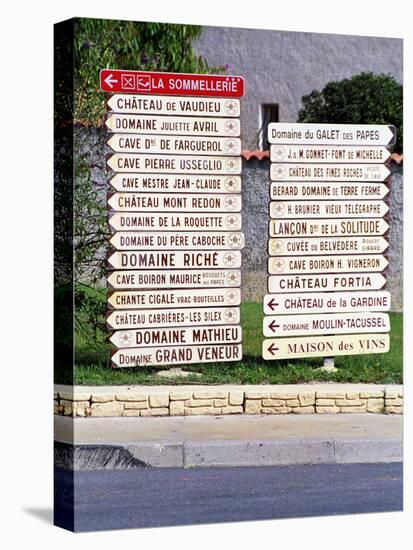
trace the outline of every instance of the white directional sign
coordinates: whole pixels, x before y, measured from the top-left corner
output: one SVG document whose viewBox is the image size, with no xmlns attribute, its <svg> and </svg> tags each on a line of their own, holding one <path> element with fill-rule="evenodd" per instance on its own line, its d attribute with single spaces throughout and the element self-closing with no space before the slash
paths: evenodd
<svg viewBox="0 0 413 550">
<path fill-rule="evenodd" d="M 108 117 L 105 124 L 111 132 L 139 134 L 139 138 L 146 139 L 144 134 L 156 134 L 167 135 L 172 134 L 175 136 L 184 135 L 197 136 L 226 136 L 239 137 L 241 128 L 239 119 L 225 118 L 210 118 L 206 117 L 198 118 L 191 117 L 163 116 L 155 116 L 126 114 L 113 114 Z"/>
<path fill-rule="evenodd" d="M 346 273 L 350 272 L 354 273 L 363 272 L 381 272 L 388 266 L 388 262 L 384 255 L 370 255 L 353 255 L 331 256 L 324 256 L 320 258 L 316 256 L 300 256 L 291 258 L 285 257 L 270 257 L 268 261 L 268 269 L 270 274 L 280 274 L 284 273 L 289 274 L 314 273 Z"/>
<path fill-rule="evenodd" d="M 134 153 L 179 154 L 214 155 L 237 156 L 241 155 L 241 141 L 239 138 L 225 137 L 164 136 L 117 134 L 113 134 L 107 142 L 114 152 Z"/>
<path fill-rule="evenodd" d="M 116 331 L 111 335 L 110 340 L 117 348 L 128 348 L 154 346 L 177 345 L 217 344 L 230 343 L 240 343 L 242 339 L 242 330 L 240 326 L 224 325 L 222 326 L 214 326 L 208 327 L 204 326 L 163 328 L 159 329 L 153 328 L 128 331 L 126 330 Z"/>
<path fill-rule="evenodd" d="M 115 190 L 123 192 L 151 192 L 178 193 L 182 192 L 189 193 L 237 193 L 241 192 L 241 176 L 199 175 L 176 174 L 178 175 L 149 174 L 117 173 L 108 181 Z"/>
<path fill-rule="evenodd" d="M 239 268 L 241 265 L 241 251 L 162 251 L 116 251 L 108 257 L 108 265 L 115 269 L 136 269 L 140 270 L 179 269 L 226 268 Z"/>
<path fill-rule="evenodd" d="M 209 194 L 180 194 L 173 195 L 169 193 L 114 193 L 108 197 L 108 204 L 112 209 L 117 211 L 162 212 L 174 211 L 189 212 L 240 212 L 242 207 L 240 194 L 211 195 Z"/>
<path fill-rule="evenodd" d="M 387 240 L 382 237 L 349 237 L 307 238 L 295 238 L 287 239 L 277 238 L 269 239 L 268 243 L 269 255 L 274 256 L 320 255 L 337 254 L 349 254 L 356 253 L 371 254 L 375 253 L 379 254 L 385 251 L 389 245 Z"/>
<path fill-rule="evenodd" d="M 241 300 L 240 288 L 219 288 L 215 289 L 190 289 L 168 290 L 136 291 L 116 291 L 108 295 L 108 305 L 116 309 L 126 309 L 147 308 L 160 309 L 168 307 L 175 307 L 184 308 L 193 307 L 228 306 L 236 306 L 240 304 Z"/>
<path fill-rule="evenodd" d="M 236 117 L 240 116 L 240 100 L 233 98 L 211 98 L 185 97 L 163 96 L 123 94 L 115 94 L 107 100 L 108 109 L 113 112 L 124 113 L 132 113 L 174 115 L 196 115 L 216 117 Z"/>
<path fill-rule="evenodd" d="M 334 220 L 328 219 L 318 219 L 309 221 L 305 220 L 270 220 L 269 231 L 271 237 L 295 237 L 302 236 L 306 237 L 329 236 L 357 236 L 361 235 L 370 236 L 379 236 L 383 235 L 388 231 L 389 227 L 388 223 L 382 219 L 355 219 L 351 220 L 339 219 Z"/>
<path fill-rule="evenodd" d="M 139 289 L 174 288 L 208 288 L 231 287 L 239 287 L 241 284 L 241 274 L 239 270 L 226 269 L 220 270 L 211 269 L 197 270 L 190 270 L 186 269 L 169 271 L 164 269 L 163 270 L 151 271 L 147 272 L 146 270 L 136 271 L 132 270 L 122 271 L 114 271 L 109 274 L 107 279 L 109 287 L 117 289 Z"/>
<path fill-rule="evenodd" d="M 303 164 L 286 164 L 273 163 L 270 169 L 270 176 L 272 181 L 290 181 L 294 182 L 307 181 L 335 182 L 339 181 L 348 182 L 382 182 L 386 180 L 390 174 L 390 170 L 383 164 Z"/>
<path fill-rule="evenodd" d="M 107 164 L 113 171 L 117 172 L 158 173 L 168 174 L 172 173 L 181 174 L 221 174 L 236 175 L 241 173 L 242 165 L 241 159 L 237 157 L 223 156 L 197 156 L 175 155 L 132 154 L 122 153 L 114 153 L 108 157 Z"/>
<path fill-rule="evenodd" d="M 149 231 L 145 232 L 129 231 L 120 231 L 113 234 L 109 241 L 114 248 L 118 250 L 153 250 L 162 249 L 166 250 L 170 249 L 177 250 L 193 249 L 216 250 L 239 250 L 243 248 L 245 240 L 243 232 L 222 232 L 216 231 L 208 233 L 206 232 L 161 232 Z"/>
<path fill-rule="evenodd" d="M 212 307 L 208 308 L 168 309 L 158 310 L 129 310 L 125 311 L 115 310 L 109 313 L 106 320 L 108 326 L 112 329 L 122 329 L 168 327 L 178 326 L 179 327 L 201 325 L 219 325 L 238 324 L 240 321 L 240 311 L 238 307 Z"/>
<path fill-rule="evenodd" d="M 115 152 L 106 156 L 107 167 L 115 173 L 109 175 L 109 184 L 114 191 L 107 194 L 111 234 L 107 265 L 108 306 L 107 327 L 116 331 L 109 340 L 119 349 L 112 356 L 112 366 L 131 367 L 143 365 L 168 365 L 205 362 L 236 361 L 242 358 L 240 317 L 241 253 L 245 240 L 241 228 L 241 142 L 240 101 L 243 91 L 243 77 L 144 72 L 105 69 L 100 72 L 100 89 L 115 94 L 107 99 L 108 114 L 104 123 L 109 134 L 107 145 Z"/>
<path fill-rule="evenodd" d="M 284 183 L 272 182 L 270 188 L 271 199 L 276 200 L 343 200 L 366 199 L 382 199 L 388 195 L 389 189 L 384 183 L 369 183 L 367 182 L 354 184 L 345 182 L 341 183 Z"/>
<path fill-rule="evenodd" d="M 240 213 L 222 214 L 188 214 L 180 213 L 176 214 L 166 213 L 143 213 L 116 213 L 109 217 L 109 226 L 116 231 L 138 230 L 192 231 L 238 231 L 241 229 L 242 221 Z"/>
<path fill-rule="evenodd" d="M 343 355 L 384 353 L 389 352 L 390 342 L 389 334 L 377 334 L 316 336 L 312 336 L 293 338 L 276 338 L 264 340 L 262 350 L 263 358 L 267 360 L 288 359 L 303 357 L 329 357 Z"/>
<path fill-rule="evenodd" d="M 389 208 L 387 204 L 383 201 L 375 201 L 371 200 L 359 201 L 324 201 L 282 201 L 278 202 L 272 201 L 270 204 L 270 216 L 277 219 L 282 218 L 345 218 L 362 217 L 366 218 L 371 217 L 373 218 L 382 217 L 388 212 Z"/>
<path fill-rule="evenodd" d="M 272 162 L 283 163 L 291 162 L 320 163 L 337 163 L 341 162 L 350 163 L 383 163 L 390 159 L 391 153 L 387 148 L 374 146 L 369 147 L 355 146 L 321 146 L 315 145 L 311 146 L 307 145 L 272 145 L 270 149 L 270 157 Z"/>
<path fill-rule="evenodd" d="M 264 313 L 267 315 L 282 314 L 300 314 L 309 313 L 313 314 L 322 313 L 359 312 L 372 311 L 389 311 L 391 306 L 391 297 L 389 291 L 368 291 L 366 292 L 341 292 L 333 294 L 329 293 L 318 292 L 302 294 L 298 293 L 288 294 L 267 294 L 264 298 Z"/>
<path fill-rule="evenodd" d="M 153 347 L 138 349 L 122 349 L 115 352 L 111 358 L 113 364 L 118 367 L 147 366 L 202 363 L 236 361 L 242 360 L 242 348 L 241 344 L 222 345 L 214 345 L 191 346 Z"/>
<path fill-rule="evenodd" d="M 395 142 L 395 130 L 393 126 L 383 125 L 318 124 L 270 123 L 268 127 L 268 140 L 270 144 L 324 145 L 351 145 L 374 146 L 382 146 L 393 145 Z"/>
<path fill-rule="evenodd" d="M 300 336 L 314 334 L 324 334 L 329 332 L 333 334 L 340 334 L 344 333 L 351 334 L 355 333 L 386 332 L 390 331 L 390 323 L 388 314 L 377 312 L 365 312 L 363 313 L 348 313 L 317 315 L 288 315 L 268 316 L 264 317 L 263 331 L 265 337 L 290 336 Z"/>
<path fill-rule="evenodd" d="M 350 274 L 301 275 L 287 275 L 283 276 L 277 275 L 270 275 L 268 278 L 268 289 L 270 293 L 312 292 L 329 291 L 378 290 L 383 288 L 386 283 L 385 277 L 380 273 L 368 273 L 360 275 L 350 273 Z"/>
</svg>

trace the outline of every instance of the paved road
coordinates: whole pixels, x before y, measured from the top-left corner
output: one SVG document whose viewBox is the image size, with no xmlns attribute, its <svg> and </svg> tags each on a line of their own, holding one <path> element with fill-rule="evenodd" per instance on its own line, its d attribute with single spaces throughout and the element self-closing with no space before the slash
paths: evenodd
<svg viewBox="0 0 413 550">
<path fill-rule="evenodd" d="M 76 497 L 75 530 L 80 531 L 179 525 L 340 514 L 394 511 L 402 510 L 402 465 L 398 463 L 379 464 L 358 464 L 340 465 L 330 464 L 306 466 L 217 468 L 184 469 L 180 468 L 153 469 L 145 467 L 131 471 L 84 471 L 75 473 L 56 469 L 55 484 L 62 497 L 55 509 L 55 518 L 57 524 L 73 529 L 70 502 L 73 495 L 72 478 Z"/>
</svg>

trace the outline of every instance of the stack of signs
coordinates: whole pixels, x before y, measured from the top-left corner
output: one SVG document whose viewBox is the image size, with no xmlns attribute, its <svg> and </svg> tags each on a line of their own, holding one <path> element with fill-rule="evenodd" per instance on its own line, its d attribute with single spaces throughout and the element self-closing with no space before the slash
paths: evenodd
<svg viewBox="0 0 413 550">
<path fill-rule="evenodd" d="M 391 156 L 386 146 L 394 144 L 395 136 L 394 127 L 363 125 L 296 124 L 274 123 L 269 125 L 268 133 L 271 146 L 270 189 L 269 263 L 268 294 L 264 299 L 264 333 L 263 358 L 273 360 L 287 358 L 343 355 L 387 352 L 389 348 L 389 318 L 390 294 L 384 289 L 386 282 L 383 272 L 389 264 L 385 254 L 388 247 L 386 236 L 389 227 L 386 220 L 389 209 L 387 202 L 389 191 L 387 184 L 390 172 L 385 163 Z"/>
<path fill-rule="evenodd" d="M 113 191 L 108 196 L 111 251 L 109 255 L 108 300 L 110 311 L 107 316 L 107 325 L 113 332 L 110 339 L 117 349 L 112 353 L 112 365 L 118 367 L 169 365 L 241 360 L 242 356 L 240 317 L 241 253 L 245 238 L 241 230 L 241 181 L 240 98 L 243 93 L 243 81 L 241 77 L 103 70 L 100 75 L 102 91 L 113 92 L 107 99 L 108 112 L 106 125 L 110 135 L 107 143 L 113 152 L 106 158 L 110 172 L 109 183 Z"/>
</svg>

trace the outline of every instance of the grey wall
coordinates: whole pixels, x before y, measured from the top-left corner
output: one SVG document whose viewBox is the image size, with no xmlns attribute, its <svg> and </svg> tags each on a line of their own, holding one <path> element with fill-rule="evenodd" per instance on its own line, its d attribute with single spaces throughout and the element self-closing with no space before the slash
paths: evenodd
<svg viewBox="0 0 413 550">
<path fill-rule="evenodd" d="M 402 83 L 403 43 L 401 39 L 277 31 L 271 31 L 222 27 L 204 27 L 200 38 L 192 44 L 198 55 L 204 56 L 211 66 L 222 66 L 230 64 L 226 74 L 239 74 L 245 77 L 245 95 L 242 101 L 242 111 L 241 115 L 243 144 L 244 149 L 257 149 L 256 135 L 259 129 L 259 111 L 261 103 L 279 103 L 279 122 L 295 122 L 301 103 L 301 97 L 314 89 L 321 90 L 328 81 L 346 78 L 364 71 L 389 74 L 393 75 L 398 81 Z"/>
</svg>

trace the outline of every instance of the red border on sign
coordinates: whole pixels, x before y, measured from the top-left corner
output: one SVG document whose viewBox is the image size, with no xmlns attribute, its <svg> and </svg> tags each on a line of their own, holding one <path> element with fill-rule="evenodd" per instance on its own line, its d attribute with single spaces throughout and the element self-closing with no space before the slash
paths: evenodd
<svg viewBox="0 0 413 550">
<path fill-rule="evenodd" d="M 244 80 L 242 76 L 224 75 L 190 74 L 182 73 L 154 72 L 102 69 L 99 74 L 100 86 L 102 91 L 110 93 L 116 92 L 142 94 L 213 97 L 242 97 L 244 93 Z"/>
</svg>

